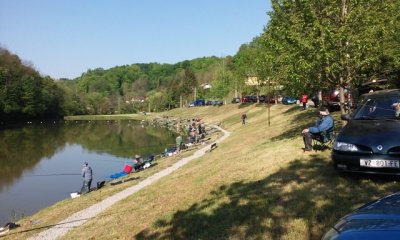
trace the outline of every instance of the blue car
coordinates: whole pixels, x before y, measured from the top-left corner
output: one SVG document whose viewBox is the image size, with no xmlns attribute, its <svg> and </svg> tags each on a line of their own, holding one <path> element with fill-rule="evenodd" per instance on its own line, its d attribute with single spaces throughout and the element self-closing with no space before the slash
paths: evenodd
<svg viewBox="0 0 400 240">
<path fill-rule="evenodd" d="M 373 240 L 378 239 L 391 240 L 400 239 L 400 191 L 369 203 L 359 208 L 340 219 L 323 237 L 322 240 Z"/>
<path fill-rule="evenodd" d="M 296 103 L 296 99 L 293 97 L 285 96 L 287 97 L 283 97 L 282 102 L 282 104 L 288 105 L 290 104 L 294 104 Z"/>
<path fill-rule="evenodd" d="M 198 99 L 194 101 L 189 104 L 189 107 L 201 106 L 205 106 L 206 104 L 205 100 L 203 99 Z"/>
</svg>

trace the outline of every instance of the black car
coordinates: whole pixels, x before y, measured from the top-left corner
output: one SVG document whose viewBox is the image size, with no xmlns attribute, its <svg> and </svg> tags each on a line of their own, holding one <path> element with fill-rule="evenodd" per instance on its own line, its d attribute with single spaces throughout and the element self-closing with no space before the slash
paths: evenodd
<svg viewBox="0 0 400 240">
<path fill-rule="evenodd" d="M 224 102 L 220 100 L 217 100 L 213 101 L 212 105 L 215 106 L 221 106 L 225 103 Z"/>
<path fill-rule="evenodd" d="M 322 240 L 359 240 L 386 239 L 384 240 L 400 239 L 400 192 L 398 192 L 368 203 L 342 218 L 323 236 Z"/>
<path fill-rule="evenodd" d="M 205 103 L 206 106 L 210 106 L 213 105 L 213 101 L 211 100 L 207 100 Z"/>
<path fill-rule="evenodd" d="M 265 103 L 267 98 L 265 95 L 260 95 L 258 98 L 259 102 L 261 103 Z"/>
<path fill-rule="evenodd" d="M 257 103 L 258 101 L 258 97 L 255 95 L 248 95 L 250 96 L 246 96 L 246 99 L 249 101 L 247 102 L 253 103 Z"/>
<path fill-rule="evenodd" d="M 347 121 L 346 125 L 339 133 L 334 143 L 332 153 L 332 158 L 335 166 L 339 171 L 383 174 L 400 175 L 400 90 L 397 89 L 393 90 L 383 90 L 363 95 L 357 109 L 351 115 L 342 115 L 342 119 Z"/>
</svg>

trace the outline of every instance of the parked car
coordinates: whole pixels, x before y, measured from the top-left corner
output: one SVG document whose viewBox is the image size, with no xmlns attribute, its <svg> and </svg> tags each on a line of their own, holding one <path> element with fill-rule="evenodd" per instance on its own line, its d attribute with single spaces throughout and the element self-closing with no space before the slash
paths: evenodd
<svg viewBox="0 0 400 240">
<path fill-rule="evenodd" d="M 211 100 L 207 100 L 206 102 L 205 100 L 205 105 L 208 106 L 209 106 L 213 105 L 213 101 Z"/>
<path fill-rule="evenodd" d="M 215 106 L 222 106 L 224 104 L 223 101 L 219 100 L 215 100 L 215 102 L 214 100 L 212 105 Z"/>
<path fill-rule="evenodd" d="M 320 99 L 319 101 L 318 93 L 315 93 L 310 96 L 310 100 L 313 102 L 313 106 L 316 108 L 318 108 L 320 104 Z"/>
<path fill-rule="evenodd" d="M 322 104 L 327 107 L 330 111 L 339 110 L 340 108 L 340 100 L 339 89 L 333 88 L 335 89 L 327 89 L 323 91 L 322 92 Z M 350 90 L 345 88 L 344 91 L 344 102 L 351 102 L 350 91 Z"/>
<path fill-rule="evenodd" d="M 266 102 L 267 97 L 264 95 L 260 95 L 258 98 L 259 102 L 262 103 Z"/>
<path fill-rule="evenodd" d="M 189 107 L 200 106 L 204 106 L 205 104 L 205 100 L 203 99 L 198 99 L 194 101 L 190 103 L 189 102 Z"/>
<path fill-rule="evenodd" d="M 359 172 L 375 174 L 383 174 L 400 175 L 400 143 L 399 139 L 400 133 L 400 89 L 384 90 L 363 95 L 357 109 L 351 115 L 345 114 L 341 118 L 347 122 L 346 126 L 339 133 L 333 146 L 332 154 L 332 158 L 335 168 L 341 171 L 352 172 Z"/>
<path fill-rule="evenodd" d="M 389 89 L 389 84 L 387 79 L 380 79 L 378 80 L 374 80 L 362 84 L 357 87 L 358 93 L 360 96 L 366 93 L 370 93 L 369 92 L 382 90 Z"/>
<path fill-rule="evenodd" d="M 388 239 L 392 240 L 396 239 L 400 239 L 400 192 L 397 192 L 366 204 L 340 219 L 323 237 L 322 240 L 357 240 Z"/>
<path fill-rule="evenodd" d="M 288 105 L 290 104 L 294 104 L 296 103 L 296 99 L 294 97 L 286 96 L 282 98 L 282 104 Z"/>
<path fill-rule="evenodd" d="M 251 95 L 246 95 L 248 96 L 243 96 L 241 100 L 242 103 L 256 103 L 258 100 L 257 96 Z"/>
<path fill-rule="evenodd" d="M 240 103 L 241 101 L 242 100 L 238 97 L 234 97 L 231 102 L 232 103 Z"/>
<path fill-rule="evenodd" d="M 265 102 L 272 103 L 273 104 L 278 103 L 278 101 L 276 97 L 272 96 L 269 96 L 271 97 L 267 98 Z"/>
<path fill-rule="evenodd" d="M 255 95 L 251 95 L 246 97 L 249 99 L 249 102 L 256 103 L 258 102 L 258 97 Z"/>
</svg>

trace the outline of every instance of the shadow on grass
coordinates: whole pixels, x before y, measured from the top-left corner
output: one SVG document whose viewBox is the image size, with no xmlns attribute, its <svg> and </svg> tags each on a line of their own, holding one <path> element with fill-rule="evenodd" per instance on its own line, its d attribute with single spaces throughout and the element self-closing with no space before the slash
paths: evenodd
<svg viewBox="0 0 400 240">
<path fill-rule="evenodd" d="M 238 106 L 239 109 L 248 107 L 256 103 L 239 103 Z"/>
<path fill-rule="evenodd" d="M 301 136 L 301 132 L 303 129 L 314 125 L 318 118 L 318 113 L 315 111 L 306 110 L 301 112 L 300 108 L 293 107 L 289 109 L 283 114 L 289 114 L 287 113 L 293 114 L 293 112 L 298 111 L 300 112 L 296 114 L 296 115 L 294 119 L 292 120 L 288 126 L 292 126 L 285 131 L 281 134 L 271 138 L 271 141 L 277 141 L 285 139 L 291 139 L 296 137 Z"/>
<path fill-rule="evenodd" d="M 134 237 L 138 239 L 226 239 L 230 238 L 237 239 L 280 239 L 284 238 L 295 239 L 320 239 L 324 232 L 341 217 L 360 205 L 397 190 L 398 186 L 392 179 L 368 178 L 360 176 L 350 177 L 338 174 L 329 162 L 312 155 L 310 160 L 297 160 L 291 163 L 289 167 L 282 169 L 274 174 L 258 181 L 246 182 L 236 182 L 229 185 L 220 186 L 218 190 L 212 192 L 202 201 L 191 206 L 185 210 L 175 212 L 171 218 L 167 219 L 161 217 L 154 223 L 152 228 L 145 229 Z"/>
<path fill-rule="evenodd" d="M 295 117 L 290 123 L 292 127 L 288 129 L 281 134 L 271 138 L 271 141 L 277 141 L 285 139 L 292 139 L 301 136 L 301 131 L 306 128 L 314 126 L 319 117 L 318 109 L 310 109 L 303 111 L 299 107 L 295 106 L 284 112 L 284 114 L 288 114 L 293 115 L 294 112 L 298 111 Z M 339 133 L 343 125 L 341 124 L 340 115 L 339 113 L 331 114 L 334 119 L 335 127 L 334 125 L 335 136 Z"/>
<path fill-rule="evenodd" d="M 268 107 L 267 103 L 262 103 L 256 102 L 258 103 L 249 102 L 251 103 L 239 103 L 238 106 L 239 109 L 248 107 L 252 105 L 255 105 L 257 107 L 263 107 L 267 108 Z M 271 106 L 275 105 L 277 104 L 272 104 L 271 102 L 270 106 L 273 107 Z"/>
<path fill-rule="evenodd" d="M 300 110 L 302 108 L 300 107 L 296 104 L 293 105 L 289 107 L 291 108 L 289 108 L 282 114 L 293 114 L 291 113 L 296 112 Z"/>
</svg>

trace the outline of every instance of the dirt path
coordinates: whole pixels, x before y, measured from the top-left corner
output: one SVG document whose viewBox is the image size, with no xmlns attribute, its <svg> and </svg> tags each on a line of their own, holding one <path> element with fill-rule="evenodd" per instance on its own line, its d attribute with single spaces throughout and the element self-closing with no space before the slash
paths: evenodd
<svg viewBox="0 0 400 240">
<path fill-rule="evenodd" d="M 52 227 L 28 239 L 46 240 L 57 239 L 65 235 L 69 230 L 77 227 L 83 224 L 117 202 L 135 193 L 145 187 L 153 183 L 163 177 L 168 175 L 186 164 L 192 160 L 197 158 L 205 154 L 207 150 L 209 150 L 212 144 L 210 144 L 198 150 L 192 155 L 188 157 L 182 159 L 171 166 L 149 177 L 142 181 L 137 184 L 109 197 L 98 203 L 93 205 L 92 206 L 74 214 L 67 218 L 56 224 Z M 217 126 L 211 126 L 218 129 L 224 133 L 222 137 L 215 141 L 215 143 L 220 143 L 230 135 L 231 133 Z"/>
</svg>

